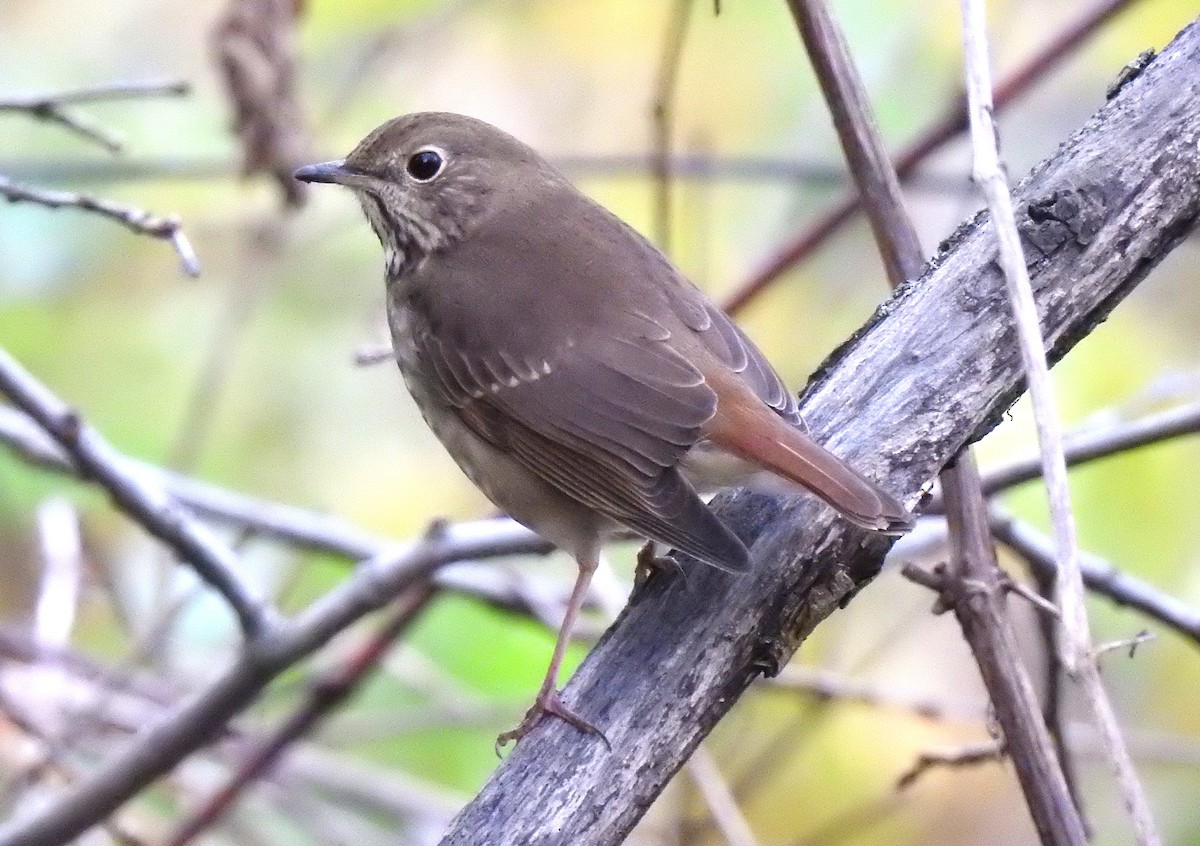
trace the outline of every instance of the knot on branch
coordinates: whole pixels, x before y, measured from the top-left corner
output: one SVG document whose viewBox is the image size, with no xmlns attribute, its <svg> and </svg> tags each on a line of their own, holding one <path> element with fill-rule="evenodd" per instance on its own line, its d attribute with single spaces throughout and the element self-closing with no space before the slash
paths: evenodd
<svg viewBox="0 0 1200 846">
<path fill-rule="evenodd" d="M 1103 189 L 1067 188 L 1052 191 L 1048 194 L 1030 201 L 1025 210 L 1025 219 L 1019 222 L 1019 229 L 1024 241 L 1047 257 L 1068 243 L 1082 248 L 1091 244 L 1103 224 L 1111 204 Z"/>
</svg>

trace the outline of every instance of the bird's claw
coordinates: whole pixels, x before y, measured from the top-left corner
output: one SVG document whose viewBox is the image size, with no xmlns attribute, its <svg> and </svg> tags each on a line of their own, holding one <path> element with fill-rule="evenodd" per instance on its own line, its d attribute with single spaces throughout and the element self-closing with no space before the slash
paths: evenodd
<svg viewBox="0 0 1200 846">
<path fill-rule="evenodd" d="M 545 715 L 554 715 L 584 733 L 598 736 L 610 751 L 612 747 L 604 733 L 562 703 L 557 691 L 552 688 L 548 691 L 540 692 L 519 725 L 513 729 L 502 733 L 497 737 L 495 748 L 498 757 L 504 746 L 511 742 L 518 742 L 537 726 Z"/>
</svg>

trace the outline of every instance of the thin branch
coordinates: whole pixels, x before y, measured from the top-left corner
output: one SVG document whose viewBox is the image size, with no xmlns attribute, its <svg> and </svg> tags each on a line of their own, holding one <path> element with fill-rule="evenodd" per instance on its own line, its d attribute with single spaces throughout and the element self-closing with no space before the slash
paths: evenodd
<svg viewBox="0 0 1200 846">
<path fill-rule="evenodd" d="M 1039 614 L 1036 621 L 1037 629 L 1043 643 L 1045 663 L 1043 701 L 1043 719 L 1051 736 L 1061 768 L 1074 804 L 1078 811 L 1089 841 L 1094 833 L 1086 812 L 1078 782 L 1076 762 L 1067 738 L 1063 704 L 1066 675 L 1056 647 L 1057 616 Z M 1056 566 L 1049 571 L 1034 570 L 1033 575 L 1038 593 L 1046 603 L 1053 605 Z M 989 509 L 992 537 L 1000 540 L 995 528 L 996 510 L 994 506 Z"/>
<path fill-rule="evenodd" d="M 883 264 L 892 288 L 919 276 L 924 267 L 924 256 L 915 227 L 905 207 L 896 170 L 892 167 L 866 92 L 839 27 L 822 0 L 789 0 L 789 4 L 823 93 L 856 186 L 869 220 Z"/>
<path fill-rule="evenodd" d="M 687 770 L 705 803 L 719 832 L 727 846 L 757 846 L 757 841 L 729 786 L 721 774 L 713 758 L 703 745 L 696 749 L 688 763 Z"/>
<path fill-rule="evenodd" d="M 1148 631 L 1144 630 L 1131 637 L 1123 638 L 1115 641 L 1105 642 L 1097 645 L 1094 651 L 1098 658 L 1112 652 L 1126 652 L 1129 659 L 1133 659 L 1139 647 L 1144 644 L 1155 640 L 1155 635 Z"/>
<path fill-rule="evenodd" d="M 178 254 L 183 272 L 194 277 L 200 274 L 200 264 L 195 251 L 182 229 L 181 221 L 176 216 L 160 217 L 138 208 L 106 199 L 68 191 L 41 188 L 16 182 L 0 173 L 0 196 L 11 203 L 30 202 L 50 209 L 75 208 L 92 213 L 116 222 L 137 234 L 168 241 Z"/>
<path fill-rule="evenodd" d="M 936 697 L 909 694 L 862 682 L 823 668 L 797 665 L 793 663 L 784 668 L 777 676 L 762 681 L 763 685 L 769 688 L 803 692 L 823 701 L 860 704 L 879 709 L 899 709 L 926 720 L 944 721 L 955 720 L 980 721 L 984 716 L 981 709 L 955 705 Z"/>
<path fill-rule="evenodd" d="M 1130 607 L 1200 646 L 1200 611 L 1146 582 L 1117 568 L 1112 563 L 1090 554 L 1084 554 L 1080 560 L 1085 586 L 1091 591 L 1105 597 L 1120 606 Z M 988 509 L 992 535 L 1024 559 L 1036 575 L 1054 577 L 1056 570 L 1052 540 L 1033 526 L 1017 519 L 993 503 Z M 923 516 L 913 532 L 898 541 L 889 553 L 889 561 L 898 562 L 935 559 L 942 555 L 947 543 L 946 523 Z"/>
<path fill-rule="evenodd" d="M 663 51 L 653 89 L 654 95 L 651 107 L 653 142 L 650 166 L 653 177 L 655 241 L 663 252 L 670 254 L 671 227 L 671 191 L 673 176 L 671 171 L 672 133 L 674 126 L 674 103 L 680 69 L 693 0 L 675 0 L 668 15 Z"/>
<path fill-rule="evenodd" d="M 1084 554 L 1079 561 L 1087 589 L 1106 597 L 1119 605 L 1130 607 L 1185 636 L 1195 644 L 1200 646 L 1200 612 L 1181 601 L 1095 556 Z M 1026 562 L 1039 578 L 1055 578 L 1058 569 L 1053 541 L 1038 529 L 992 506 L 990 513 L 991 529 L 996 538 L 1009 547 Z"/>
<path fill-rule="evenodd" d="M 37 111 L 55 106 L 141 98 L 182 97 L 191 94 L 191 85 L 185 81 L 134 80 L 105 82 L 50 94 L 43 94 L 21 97 L 0 97 L 0 111 L 7 109 L 17 109 Z"/>
<path fill-rule="evenodd" d="M 1037 310 L 1015 219 L 1012 200 L 999 157 L 997 143 L 998 131 L 992 119 L 992 88 L 984 0 L 962 0 L 964 47 L 973 155 L 973 175 L 988 203 L 999 246 L 999 259 L 1006 280 L 1032 405 L 1059 560 L 1056 595 L 1062 618 L 1060 649 L 1066 670 L 1075 675 L 1080 664 L 1090 660 L 1091 645 L 1084 602 L 1075 524 L 1071 504 L 1059 415 L 1051 384 Z"/>
<path fill-rule="evenodd" d="M 0 112 L 22 112 L 36 119 L 57 124 L 87 140 L 96 142 L 112 153 L 123 152 L 123 143 L 106 128 L 89 118 L 67 109 L 67 105 L 141 97 L 159 97 L 184 96 L 190 93 L 190 86 L 184 82 L 143 81 L 106 83 L 52 94 L 0 98 Z"/>
<path fill-rule="evenodd" d="M 1200 433 L 1200 403 L 1190 403 L 1129 421 L 1122 421 L 1095 430 L 1088 429 L 1066 435 L 1064 449 L 1067 466 L 1072 467 L 1176 438 Z M 989 496 L 1042 477 L 1042 467 L 1039 456 L 1030 456 L 982 472 L 983 492 Z M 941 492 L 935 490 L 923 508 L 923 514 L 939 514 L 943 508 Z"/>
<path fill-rule="evenodd" d="M 1019 656 L 999 586 L 1004 582 L 987 529 L 984 503 L 978 471 L 968 449 L 939 475 L 946 494 L 952 564 L 947 573 L 943 596 L 954 607 L 1011 747 L 1020 783 L 1036 827 L 1046 844 L 1083 843 L 1083 826 L 1075 812 L 1030 683 Z M 791 0 L 790 6 L 815 69 L 870 221 L 892 287 L 919 276 L 925 264 L 915 227 L 905 208 L 897 176 L 891 167 L 864 88 L 839 27 L 822 0 Z M 982 596 L 974 595 L 973 585 L 988 585 Z"/>
<path fill-rule="evenodd" d="M 237 617 L 247 638 L 252 640 L 273 624 L 273 612 L 252 594 L 237 574 L 238 562 L 233 552 L 205 527 L 187 515 L 161 486 L 142 476 L 69 406 L 38 381 L 4 350 L 0 349 L 0 390 L 45 430 L 72 459 L 85 475 L 107 490 L 116 505 L 149 532 L 169 546 L 227 601 Z"/>
<path fill-rule="evenodd" d="M 434 597 L 436 590 L 427 582 L 410 588 L 396 600 L 395 606 L 380 630 L 341 666 L 317 679 L 311 687 L 307 698 L 293 711 L 292 715 L 239 766 L 231 779 L 204 803 L 195 813 L 185 820 L 166 842 L 170 846 L 183 846 L 217 823 L 251 783 L 264 777 L 297 740 L 310 733 L 341 704 L 351 697 L 372 674 L 392 644 L 406 631 Z"/>
<path fill-rule="evenodd" d="M 999 762 L 1003 757 L 1005 750 L 1003 741 L 993 739 L 948 750 L 939 750 L 922 752 L 912 767 L 897 780 L 897 790 L 905 790 L 909 788 L 931 769 L 948 767 L 955 768 L 967 767 L 989 762 Z"/>
<path fill-rule="evenodd" d="M 1190 403 L 1130 421 L 1125 421 L 1094 431 L 1084 431 L 1066 436 L 1064 449 L 1067 466 L 1073 466 L 1183 436 L 1200 433 L 1200 403 Z M 984 490 L 987 495 L 1042 477 L 1042 466 L 1039 457 L 1031 456 L 1010 464 L 985 471 L 983 475 Z M 930 507 L 936 507 L 938 499 L 935 495 Z"/>
<path fill-rule="evenodd" d="M 992 115 L 992 88 L 984 0 L 962 0 L 965 61 L 975 179 L 985 194 L 999 246 L 999 258 L 1009 292 L 1026 379 L 1032 401 L 1057 550 L 1056 599 L 1062 616 L 1059 648 L 1065 669 L 1080 681 L 1093 710 L 1098 728 L 1108 747 L 1138 843 L 1150 846 L 1161 842 L 1146 795 L 1121 734 L 1119 723 L 1101 682 L 1091 644 L 1075 528 L 1071 505 L 1060 422 L 1050 381 L 1039 317 L 1014 214 L 1013 201 L 1000 164 L 996 129 Z"/>
<path fill-rule="evenodd" d="M 1022 663 L 1004 598 L 1003 583 L 972 456 L 965 452 L 957 461 L 972 465 L 964 475 L 942 474 L 953 555 L 940 590 L 940 602 L 952 607 L 977 662 L 1003 734 L 1003 743 L 1013 762 L 1039 836 L 1046 846 L 1086 845 L 1086 827 L 1072 797 L 1066 777 L 1028 675 Z M 960 478 L 975 480 L 961 485 Z"/>
<path fill-rule="evenodd" d="M 114 812 L 119 806 L 217 735 L 231 718 L 242 712 L 274 678 L 367 614 L 386 605 L 391 599 L 452 562 L 498 555 L 528 548 L 530 532 L 512 522 L 496 521 L 491 534 L 461 540 L 450 534 L 424 540 L 415 547 L 391 550 L 361 564 L 355 576 L 323 596 L 292 621 L 275 625 L 249 646 L 242 656 L 199 695 L 146 729 L 131 743 L 60 800 L 21 818 L 0 825 L 0 846 L 42 846 L 69 841 Z"/>
<path fill-rule="evenodd" d="M 731 312 L 739 311 L 780 276 L 811 254 L 855 215 L 861 207 L 861 194 L 850 191 L 830 207 L 828 211 L 767 260 L 725 300 L 725 309 Z M 1035 55 L 998 84 L 995 94 L 995 110 L 1001 110 L 1043 78 L 1057 64 L 1073 55 L 1076 49 L 1095 33 L 1116 14 L 1137 0 L 1099 0 L 1097 4 L 1055 36 Z M 959 100 L 895 157 L 895 171 L 900 179 L 907 180 L 924 160 L 968 127 L 965 101 Z"/>
</svg>

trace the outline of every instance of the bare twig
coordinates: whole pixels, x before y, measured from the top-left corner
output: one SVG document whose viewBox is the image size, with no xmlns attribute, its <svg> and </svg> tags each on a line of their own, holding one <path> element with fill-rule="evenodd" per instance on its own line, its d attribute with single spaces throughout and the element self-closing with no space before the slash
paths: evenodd
<svg viewBox="0 0 1200 846">
<path fill-rule="evenodd" d="M 790 268 L 811 254 L 861 209 L 861 195 L 851 191 L 833 205 L 828 211 L 767 260 L 725 300 L 725 309 L 737 312 Z M 1050 69 L 1069 56 L 1118 12 L 1136 0 L 1100 0 L 1097 4 L 1053 38 L 1038 52 L 997 86 L 994 106 L 999 111 L 1044 77 Z M 922 161 L 968 127 L 965 101 L 958 101 L 895 158 L 895 170 L 899 178 L 908 179 Z"/>
<path fill-rule="evenodd" d="M 901 709 L 923 719 L 942 721 L 951 720 L 980 721 L 984 716 L 980 710 L 959 706 L 934 697 L 908 694 L 855 680 L 838 673 L 817 667 L 800 666 L 793 663 L 784 668 L 777 676 L 761 681 L 764 686 L 805 692 L 818 699 L 846 703 L 857 703 L 876 708 Z"/>
<path fill-rule="evenodd" d="M 939 601 L 952 607 L 976 659 L 1003 734 L 1003 742 L 1012 760 L 1040 838 L 1048 846 L 1083 846 L 1086 842 L 1086 828 L 1073 798 L 1030 680 L 1021 660 L 1002 591 L 1003 580 L 988 524 L 985 504 L 978 490 L 978 473 L 971 469 L 975 484 L 960 485 L 960 475 L 942 474 L 953 553 Z M 974 463 L 969 452 L 957 460 Z"/>
<path fill-rule="evenodd" d="M 183 271 L 191 276 L 197 276 L 200 272 L 199 260 L 177 217 L 158 217 L 138 208 L 113 201 L 68 191 L 47 189 L 18 183 L 0 173 L 0 195 L 9 202 L 28 202 L 52 209 L 71 207 L 97 214 L 121 224 L 135 233 L 167 241 L 171 243 L 178 255 Z"/>
<path fill-rule="evenodd" d="M 1073 466 L 1178 437 L 1200 433 L 1200 403 L 1191 403 L 1152 414 L 1136 420 L 1118 423 L 1095 431 L 1084 431 L 1066 436 L 1064 444 L 1067 466 Z M 1031 457 L 986 471 L 983 476 L 984 492 L 989 495 L 1042 476 L 1042 466 L 1038 457 Z M 930 507 L 936 507 L 936 497 Z"/>
<path fill-rule="evenodd" d="M 1177 599 L 1115 567 L 1111 563 L 1092 555 L 1084 554 L 1079 561 L 1087 589 L 1108 598 L 1119 605 L 1131 607 L 1190 639 L 1195 644 L 1200 645 L 1200 612 Z M 992 506 L 990 517 L 993 535 L 1022 558 L 1037 575 L 1053 579 L 1058 571 L 1053 541 L 1037 528 Z"/>
<path fill-rule="evenodd" d="M 1020 661 L 999 588 L 1003 581 L 987 529 L 980 477 L 968 449 L 941 473 L 942 486 L 947 492 L 947 509 L 953 566 L 947 572 L 942 599 L 954 608 L 978 663 L 997 715 L 1014 752 L 1014 763 L 1035 824 L 1046 844 L 1082 843 L 1083 827 L 1074 811 L 1027 676 Z M 923 259 L 915 228 L 904 207 L 896 173 L 891 169 L 881 135 L 875 125 L 868 100 L 839 27 L 822 0 L 791 0 L 790 5 L 815 69 L 868 214 L 892 286 L 921 275 Z"/>
<path fill-rule="evenodd" d="M 1109 642 L 1105 642 L 1097 645 L 1094 650 L 1095 655 L 1099 657 L 1111 652 L 1121 651 L 1126 652 L 1130 659 L 1134 658 L 1139 647 L 1143 644 L 1154 641 L 1155 637 L 1153 633 L 1144 630 L 1133 636 Z"/>
<path fill-rule="evenodd" d="M 1043 699 L 1043 718 L 1054 744 L 1056 754 L 1074 804 L 1079 813 L 1086 834 L 1090 840 L 1093 832 L 1082 798 L 1078 782 L 1074 756 L 1067 738 L 1063 705 L 1066 675 L 1056 647 L 1057 617 L 1041 614 L 1037 618 L 1036 623 L 1044 648 L 1045 665 Z M 1055 574 L 1053 565 L 1049 571 L 1031 568 L 1037 591 L 1044 601 L 1053 605 Z M 1000 540 L 995 530 L 996 506 L 990 506 L 989 511 L 993 537 Z"/>
<path fill-rule="evenodd" d="M 1081 663 L 1088 661 L 1091 647 L 1078 562 L 1079 553 L 1069 491 L 1060 422 L 1049 376 L 1040 324 L 1014 214 L 1012 200 L 999 159 L 996 128 L 992 118 L 992 89 L 983 0 L 962 0 L 964 40 L 973 158 L 973 177 L 985 195 L 999 244 L 999 257 L 1009 291 L 1038 434 L 1041 462 L 1047 485 L 1059 561 L 1056 596 L 1062 617 L 1062 657 L 1068 672 L 1075 673 Z"/>
<path fill-rule="evenodd" d="M 1041 616 L 1056 620 L 1060 618 L 1060 612 L 1051 599 L 1040 594 L 1033 588 L 1011 578 L 1008 578 L 1001 582 L 1002 589 L 1009 593 L 1014 594 L 1026 600 Z"/>
<path fill-rule="evenodd" d="M 274 678 L 367 614 L 384 606 L 394 597 L 449 563 L 526 550 L 531 533 L 511 521 L 495 521 L 492 533 L 461 540 L 450 533 L 399 549 L 389 550 L 362 564 L 354 577 L 320 598 L 291 622 L 275 625 L 249 646 L 241 658 L 210 685 L 201 694 L 144 731 L 129 745 L 61 800 L 28 816 L 0 825 L 0 846 L 41 846 L 68 841 L 116 810 L 119 806 L 221 731 L 228 721 L 251 703 Z"/>
<path fill-rule="evenodd" d="M 0 98 L 0 112 L 22 112 L 36 119 L 54 123 L 88 140 L 96 142 L 113 154 L 123 151 L 123 143 L 106 128 L 89 118 L 71 111 L 67 106 L 75 104 L 142 97 L 183 96 L 190 93 L 190 86 L 184 82 L 143 81 L 106 83 L 52 94 Z"/>
<path fill-rule="evenodd" d="M 51 647 L 65 647 L 69 642 L 75 620 L 82 578 L 83 554 L 77 513 L 71 503 L 61 498 L 51 498 L 42 503 L 38 510 L 38 531 L 43 569 L 35 612 L 35 629 L 39 642 Z"/>
<path fill-rule="evenodd" d="M 71 458 L 84 475 L 106 489 L 117 506 L 152 534 L 168 545 L 229 603 L 248 638 L 254 639 L 272 624 L 272 611 L 254 596 L 236 574 L 238 563 L 233 553 L 206 528 L 189 517 L 160 485 L 136 472 L 107 442 L 74 411 L 38 381 L 6 352 L 0 349 L 0 390 L 45 430 Z"/>
<path fill-rule="evenodd" d="M 263 778 L 295 741 L 308 734 L 339 705 L 354 694 L 376 668 L 386 652 L 400 635 L 408 628 L 435 595 L 435 589 L 428 582 L 414 585 L 398 598 L 394 608 L 380 630 L 369 640 L 342 666 L 316 680 L 306 699 L 271 737 L 261 744 L 250 757 L 243 761 L 231 779 L 176 830 L 167 842 L 171 846 L 182 846 L 216 823 L 252 782 Z"/>
<path fill-rule="evenodd" d="M 924 255 L 915 229 L 905 207 L 896 170 L 892 167 L 866 93 L 839 28 L 822 0 L 790 0 L 789 4 L 823 92 L 840 141 L 871 226 L 889 282 L 893 288 L 919 275 L 924 266 Z"/>
<path fill-rule="evenodd" d="M 1003 741 L 993 739 L 948 750 L 932 750 L 921 753 L 912 767 L 897 780 L 897 790 L 905 790 L 912 786 L 919 778 L 932 769 L 942 767 L 966 767 L 988 762 L 997 762 L 1001 760 L 1005 751 Z"/>
<path fill-rule="evenodd" d="M 101 144 L 111 152 L 120 152 L 123 146 L 110 132 L 97 123 L 68 109 L 69 105 L 106 100 L 153 96 L 181 96 L 190 93 L 190 86 L 181 82 L 120 82 L 103 84 L 54 94 L 0 98 L 0 111 L 21 112 L 38 119 L 54 122 L 77 134 Z M 192 276 L 199 275 L 200 267 L 195 251 L 183 232 L 178 218 L 154 216 L 144 210 L 105 199 L 67 191 L 42 188 L 24 184 L 0 173 L 0 195 L 9 202 L 30 202 L 52 209 L 71 207 L 94 213 L 120 223 L 133 232 L 171 242 L 179 257 L 184 272 Z"/>
<path fill-rule="evenodd" d="M 757 846 L 757 841 L 734 796 L 711 755 L 704 746 L 700 746 L 694 752 L 687 765 L 687 770 L 696 786 L 727 846 Z"/>
<path fill-rule="evenodd" d="M 670 253 L 672 221 L 671 194 L 673 175 L 671 171 L 672 135 L 674 127 L 674 101 L 693 0 L 675 0 L 668 15 L 663 51 L 653 89 L 654 97 L 651 106 L 651 116 L 653 132 L 653 144 L 650 164 L 653 176 L 655 241 L 665 253 Z"/>
<path fill-rule="evenodd" d="M 1145 792 L 1122 737 L 1119 723 L 1101 683 L 1091 643 L 1074 521 L 1071 509 L 1062 435 L 1037 310 L 1015 219 L 1011 195 L 1001 167 L 992 112 L 993 99 L 984 0 L 962 0 L 965 61 L 975 179 L 986 197 L 999 247 L 999 258 L 1009 292 L 1026 379 L 1032 401 L 1057 550 L 1056 599 L 1062 616 L 1059 647 L 1065 669 L 1080 681 L 1093 710 L 1100 734 L 1107 743 L 1138 842 L 1144 846 L 1161 843 Z"/>
<path fill-rule="evenodd" d="M 104 101 L 133 99 L 144 97 L 178 97 L 190 95 L 191 91 L 189 83 L 182 81 L 143 80 L 139 81 L 119 81 L 100 83 L 50 94 L 42 94 L 23 97 L 0 97 L 0 110 L 15 109 L 36 111 L 57 106 Z"/>
<path fill-rule="evenodd" d="M 983 0 L 962 0 L 963 25 L 973 158 L 973 177 L 985 195 L 999 244 L 999 258 L 1007 284 L 1037 429 L 1041 463 L 1047 487 L 1059 563 L 1055 594 L 1062 618 L 1060 649 L 1067 672 L 1077 673 L 1080 664 L 1089 661 L 1091 646 L 1078 561 L 1079 555 L 1057 405 L 1052 391 L 1038 315 L 1014 215 L 1012 200 L 1000 161 L 996 140 L 998 132 L 992 118 L 992 89 Z"/>
<path fill-rule="evenodd" d="M 1179 437 L 1200 433 L 1200 403 L 1190 403 L 1151 414 L 1135 420 L 1118 422 L 1095 430 L 1086 430 L 1066 435 L 1064 449 L 1067 466 L 1071 467 Z M 1041 477 L 1042 467 L 1038 456 L 1030 456 L 983 472 L 982 481 L 984 494 L 990 495 Z M 923 514 L 939 514 L 942 509 L 941 491 L 935 491 L 923 508 Z"/>
</svg>

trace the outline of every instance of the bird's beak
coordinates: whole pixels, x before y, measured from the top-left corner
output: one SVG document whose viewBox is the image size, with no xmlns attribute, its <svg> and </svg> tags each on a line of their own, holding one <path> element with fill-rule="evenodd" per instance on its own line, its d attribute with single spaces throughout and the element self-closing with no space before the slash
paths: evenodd
<svg viewBox="0 0 1200 846">
<path fill-rule="evenodd" d="M 294 171 L 293 176 L 299 181 L 311 183 L 325 183 L 344 184 L 352 180 L 358 174 L 352 169 L 347 167 L 344 160 L 334 160 L 325 162 L 303 166 Z"/>
</svg>

